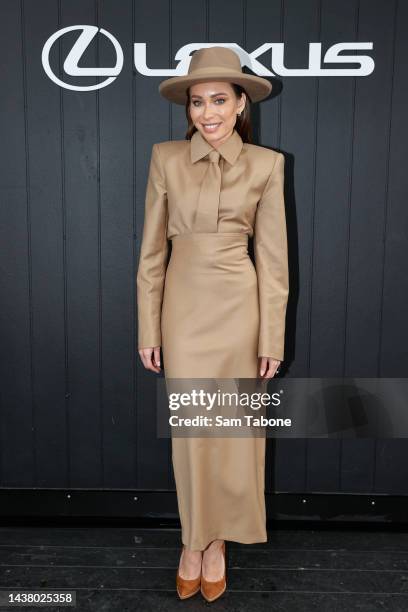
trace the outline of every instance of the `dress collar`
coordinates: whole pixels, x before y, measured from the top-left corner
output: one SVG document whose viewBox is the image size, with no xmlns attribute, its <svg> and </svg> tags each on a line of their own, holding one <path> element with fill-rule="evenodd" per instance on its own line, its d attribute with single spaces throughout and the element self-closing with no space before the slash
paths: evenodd
<svg viewBox="0 0 408 612">
<path fill-rule="evenodd" d="M 233 132 L 228 139 L 217 148 L 213 147 L 202 135 L 200 131 L 197 130 L 192 136 L 190 142 L 191 161 L 194 163 L 206 155 L 212 150 L 215 149 L 219 151 L 222 157 L 232 165 L 237 159 L 243 147 L 243 142 L 240 135 L 234 127 Z"/>
</svg>

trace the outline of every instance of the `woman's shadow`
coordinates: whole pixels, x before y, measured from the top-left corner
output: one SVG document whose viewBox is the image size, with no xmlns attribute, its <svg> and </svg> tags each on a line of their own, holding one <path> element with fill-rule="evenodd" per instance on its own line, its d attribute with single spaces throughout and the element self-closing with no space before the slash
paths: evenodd
<svg viewBox="0 0 408 612">
<path fill-rule="evenodd" d="M 285 335 L 285 356 L 278 376 L 283 376 L 288 373 L 290 363 L 293 361 L 295 350 L 296 326 L 296 315 L 299 293 L 299 260 L 298 237 L 296 210 L 296 203 L 294 189 L 294 156 L 278 148 L 265 146 L 273 150 L 281 152 L 285 158 L 284 187 L 284 194 L 287 230 L 289 279 L 289 292 L 286 316 Z M 254 105 L 252 109 L 253 143 L 265 147 L 261 141 L 260 114 L 259 105 Z M 273 84 L 272 93 L 265 99 L 271 99 L 278 96 L 282 90 L 282 85 L 280 81 L 275 79 L 270 79 Z M 255 265 L 253 237 L 249 242 L 248 249 L 251 259 Z"/>
<path fill-rule="evenodd" d="M 294 361 L 296 330 L 296 314 L 299 295 L 299 256 L 295 193 L 294 188 L 294 155 L 275 147 L 266 147 L 281 152 L 285 158 L 284 185 L 284 194 L 287 231 L 289 279 L 289 294 L 286 315 L 284 360 L 280 367 L 280 371 L 276 378 L 288 375 L 290 364 Z M 271 492 L 275 491 L 274 477 L 275 471 L 273 467 L 276 455 L 275 438 L 272 443 L 266 444 L 265 477 L 265 492 Z M 262 146 L 266 146 L 262 143 L 261 132 L 260 110 L 259 105 L 254 105 L 252 109 L 253 143 Z M 282 83 L 277 79 L 270 79 L 273 85 L 271 94 L 265 100 L 276 98 L 282 92 Z M 253 238 L 248 243 L 248 252 L 255 265 Z M 267 497 L 268 515 L 271 516 L 275 513 L 270 514 L 271 500 Z M 296 442 L 303 443 L 301 439 Z"/>
</svg>

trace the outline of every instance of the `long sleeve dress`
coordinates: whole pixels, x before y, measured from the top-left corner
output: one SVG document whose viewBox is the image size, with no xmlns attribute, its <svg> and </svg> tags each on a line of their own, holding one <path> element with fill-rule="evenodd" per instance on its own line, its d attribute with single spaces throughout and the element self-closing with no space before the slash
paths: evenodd
<svg viewBox="0 0 408 612">
<path fill-rule="evenodd" d="M 283 360 L 286 310 L 289 290 L 286 221 L 283 188 L 285 158 L 281 153 L 259 146 L 243 142 L 235 128 L 229 138 L 218 148 L 221 183 L 216 205 L 208 203 L 209 214 L 205 217 L 204 179 L 213 147 L 197 130 L 190 140 L 164 141 L 153 145 L 145 201 L 145 215 L 137 279 L 138 319 L 138 348 L 162 346 L 165 379 L 209 378 L 230 379 L 236 377 L 257 378 L 259 357 L 264 356 Z M 193 550 L 203 550 L 214 538 L 250 543 L 267 541 L 264 487 L 265 477 L 265 437 L 172 437 L 172 455 L 183 544 Z M 254 243 L 255 267 L 248 253 L 248 240 L 252 236 Z M 198 201 L 202 210 L 197 214 Z M 170 240 L 171 255 L 168 261 Z"/>
</svg>

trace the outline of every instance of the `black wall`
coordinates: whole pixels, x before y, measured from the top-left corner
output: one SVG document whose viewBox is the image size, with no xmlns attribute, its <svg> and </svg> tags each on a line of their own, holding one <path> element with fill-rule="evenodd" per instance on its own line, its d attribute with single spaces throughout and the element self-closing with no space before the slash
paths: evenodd
<svg viewBox="0 0 408 612">
<path fill-rule="evenodd" d="M 0 425 L 0 484 L 2 488 L 174 489 L 169 440 L 156 440 L 155 374 L 145 371 L 137 354 L 135 281 L 143 222 L 146 178 L 152 143 L 185 136 L 184 108 L 171 105 L 158 95 L 158 83 L 165 77 L 141 76 L 133 66 L 133 42 L 147 42 L 147 64 L 153 68 L 174 68 L 177 49 L 190 42 L 237 43 L 249 52 L 266 42 L 285 42 L 285 66 L 293 68 L 308 67 L 308 42 L 321 42 L 323 51 L 337 42 L 372 41 L 375 65 L 374 73 L 365 77 L 274 77 L 275 96 L 253 109 L 256 143 L 282 151 L 286 158 L 286 199 L 290 255 L 291 293 L 287 316 L 286 375 L 304 377 L 406 377 L 408 362 L 408 292 L 407 117 L 408 4 L 394 0 L 256 0 L 246 1 L 128 0 L 2 0 L 0 7 L 0 60 L 1 64 L 0 237 L 1 266 L 0 349 L 1 402 Z M 406 440 L 281 440 L 268 442 L 268 491 L 384 493 L 408 494 L 408 444 Z M 52 32 L 73 24 L 91 24 L 106 28 L 121 42 L 125 57 L 124 69 L 114 83 L 95 92 L 68 91 L 49 80 L 41 64 L 41 49 Z M 100 36 L 83 57 L 83 65 L 112 65 L 112 48 Z M 57 44 L 51 59 L 63 78 L 62 65 L 78 34 L 70 33 Z M 270 68 L 268 52 L 258 60 Z"/>
</svg>

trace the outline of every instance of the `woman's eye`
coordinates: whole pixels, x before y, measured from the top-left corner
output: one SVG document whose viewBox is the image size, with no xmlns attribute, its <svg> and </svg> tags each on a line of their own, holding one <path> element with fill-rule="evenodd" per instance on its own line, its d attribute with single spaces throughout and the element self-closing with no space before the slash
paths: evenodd
<svg viewBox="0 0 408 612">
<path fill-rule="evenodd" d="M 195 100 L 194 102 L 193 100 L 193 106 L 196 106 L 200 104 L 200 101 L 199 100 Z M 225 102 L 225 99 L 221 98 L 217 99 L 216 98 L 216 102 Z"/>
</svg>

